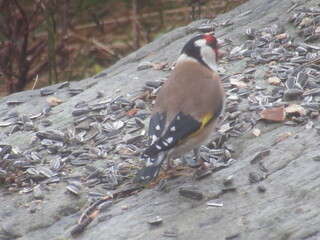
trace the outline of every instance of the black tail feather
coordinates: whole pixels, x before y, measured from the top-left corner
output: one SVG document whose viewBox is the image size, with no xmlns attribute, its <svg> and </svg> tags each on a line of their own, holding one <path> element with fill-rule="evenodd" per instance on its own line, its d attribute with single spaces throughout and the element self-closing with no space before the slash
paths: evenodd
<svg viewBox="0 0 320 240">
<path fill-rule="evenodd" d="M 154 180 L 157 176 L 159 172 L 161 165 L 155 165 L 151 166 L 145 166 L 138 172 L 136 176 L 133 180 L 134 183 L 137 183 L 145 181 L 145 182 L 149 182 Z"/>
</svg>

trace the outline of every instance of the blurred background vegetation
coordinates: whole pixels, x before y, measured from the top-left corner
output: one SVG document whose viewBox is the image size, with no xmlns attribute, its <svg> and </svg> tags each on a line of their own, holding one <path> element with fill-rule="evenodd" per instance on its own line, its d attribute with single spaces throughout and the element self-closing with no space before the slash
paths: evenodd
<svg viewBox="0 0 320 240">
<path fill-rule="evenodd" d="M 247 0 L 0 0 L 0 97 L 15 92 L 41 87 L 60 82 L 78 80 L 92 76 L 111 65 L 121 58 L 165 33 L 177 27 L 186 25 L 192 21 L 201 18 L 213 19 L 219 14 L 230 10 Z"/>
</svg>

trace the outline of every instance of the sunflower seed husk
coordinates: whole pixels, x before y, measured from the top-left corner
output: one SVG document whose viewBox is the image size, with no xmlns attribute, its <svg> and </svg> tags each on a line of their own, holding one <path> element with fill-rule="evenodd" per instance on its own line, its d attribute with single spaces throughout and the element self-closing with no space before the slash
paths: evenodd
<svg viewBox="0 0 320 240">
<path fill-rule="evenodd" d="M 223 207 L 223 203 L 219 201 L 213 201 L 211 202 L 207 202 L 207 206 L 212 207 Z"/>
<path fill-rule="evenodd" d="M 137 66 L 137 70 L 140 70 L 138 71 L 142 70 L 147 69 L 152 67 L 152 63 L 150 62 L 143 62 L 139 63 L 139 65 Z"/>
<path fill-rule="evenodd" d="M 61 85 L 57 87 L 57 89 L 61 89 L 65 87 L 67 87 L 71 84 L 69 83 L 71 82 L 67 81 L 61 84 Z"/>
<path fill-rule="evenodd" d="M 42 96 L 46 96 L 51 95 L 55 93 L 55 91 L 51 89 L 41 89 L 40 92 L 41 97 Z"/>
<path fill-rule="evenodd" d="M 263 159 L 264 157 L 269 155 L 271 151 L 270 149 L 265 149 L 267 150 L 263 150 L 256 153 L 251 157 L 250 162 L 252 164 L 254 164 L 259 161 Z"/>
<path fill-rule="evenodd" d="M 66 187 L 67 190 L 72 193 L 76 195 L 78 195 L 82 192 L 81 191 L 77 186 L 73 185 L 70 185 Z"/>
<path fill-rule="evenodd" d="M 33 194 L 36 200 L 37 199 L 42 199 L 44 198 L 44 194 L 42 190 L 40 185 L 38 185 L 34 187 L 33 190 Z"/>
<path fill-rule="evenodd" d="M 84 91 L 84 89 L 81 89 L 72 88 L 68 89 L 68 92 L 73 96 L 78 94 Z"/>
<path fill-rule="evenodd" d="M 197 200 L 202 200 L 204 198 L 204 194 L 199 188 L 192 186 L 187 186 L 185 187 L 181 187 L 179 188 L 179 192 L 181 195 L 186 197 L 189 198 Z"/>
<path fill-rule="evenodd" d="M 156 217 L 152 219 L 147 222 L 148 223 L 151 225 L 160 225 L 158 224 L 162 223 L 163 219 L 161 217 L 157 216 Z"/>
</svg>

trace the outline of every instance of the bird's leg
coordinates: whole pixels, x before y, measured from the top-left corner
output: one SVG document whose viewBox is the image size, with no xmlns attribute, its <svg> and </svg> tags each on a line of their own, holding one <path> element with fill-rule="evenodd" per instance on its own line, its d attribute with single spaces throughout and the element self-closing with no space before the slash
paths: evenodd
<svg viewBox="0 0 320 240">
<path fill-rule="evenodd" d="M 202 159 L 200 155 L 200 147 L 199 147 L 195 149 L 194 148 L 193 152 L 196 159 L 200 164 L 200 168 L 203 170 L 208 170 L 208 168 Z"/>
<path fill-rule="evenodd" d="M 187 165 L 188 164 L 186 158 L 184 154 L 182 155 L 180 156 L 182 157 L 180 157 L 183 165 Z"/>
<path fill-rule="evenodd" d="M 172 168 L 172 159 L 171 158 L 167 158 L 167 170 L 171 170 Z"/>
<path fill-rule="evenodd" d="M 212 173 L 208 168 L 202 159 L 201 160 L 200 153 L 200 147 L 199 147 L 193 150 L 193 152 L 195 157 L 200 164 L 200 169 L 198 169 L 194 175 L 195 180 L 196 179 L 200 179 L 209 175 Z"/>
</svg>

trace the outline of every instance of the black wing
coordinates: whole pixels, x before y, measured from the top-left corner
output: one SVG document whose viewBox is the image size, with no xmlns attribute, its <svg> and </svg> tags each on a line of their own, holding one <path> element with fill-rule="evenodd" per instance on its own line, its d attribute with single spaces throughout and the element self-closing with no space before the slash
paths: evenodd
<svg viewBox="0 0 320 240">
<path fill-rule="evenodd" d="M 162 134 L 163 133 L 166 119 L 166 113 L 161 113 L 161 114 L 158 112 L 150 119 L 149 124 L 148 134 L 149 136 L 149 145 L 153 144 L 157 139 L 159 139 Z"/>
<path fill-rule="evenodd" d="M 150 123 L 152 123 L 151 128 L 149 124 L 149 132 L 151 140 L 151 144 L 142 154 L 143 157 L 150 158 L 151 160 L 156 158 L 156 157 L 160 151 L 166 151 L 170 149 L 183 140 L 200 130 L 202 126 L 202 122 L 200 122 L 193 118 L 192 116 L 183 114 L 181 111 L 170 123 L 163 135 L 164 128 L 164 123 L 157 120 L 161 114 L 157 115 L 157 118 L 151 119 Z M 159 126 L 162 127 L 159 130 Z M 157 136 L 157 139 L 153 138 Z"/>
</svg>

